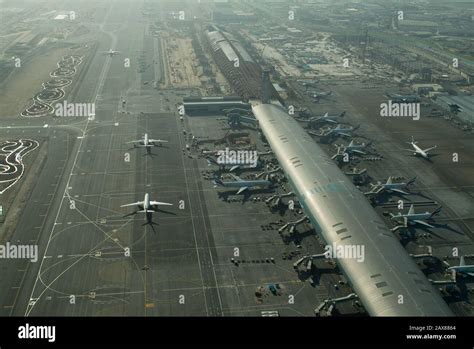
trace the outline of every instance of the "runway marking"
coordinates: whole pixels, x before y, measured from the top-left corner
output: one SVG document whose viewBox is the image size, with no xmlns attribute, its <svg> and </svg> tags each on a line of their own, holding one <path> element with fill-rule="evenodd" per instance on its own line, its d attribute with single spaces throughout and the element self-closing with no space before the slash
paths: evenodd
<svg viewBox="0 0 474 349">
<path fill-rule="evenodd" d="M 209 316 L 208 306 L 207 299 L 205 291 L 204 281 L 199 253 L 197 241 L 196 229 L 193 217 L 193 211 L 191 203 L 191 199 L 189 191 L 189 187 L 187 175 L 187 171 L 185 167 L 185 162 L 183 157 L 181 153 L 181 158 L 183 167 L 184 175 L 187 197 L 189 203 L 189 207 L 191 215 L 191 221 L 193 230 L 193 234 L 196 254 L 198 262 L 198 265 L 200 273 L 202 285 L 201 290 L 202 288 L 205 303 L 206 315 Z M 183 144 L 181 138 L 181 134 L 178 125 L 176 124 L 178 131 L 178 136 L 179 142 L 182 147 Z"/>
<path fill-rule="evenodd" d="M 202 288 L 198 287 L 181 287 L 183 288 L 178 288 L 162 289 L 163 292 L 169 292 L 188 291 L 199 290 Z M 286 284 L 293 285 L 300 285 L 304 286 L 305 284 L 304 282 L 298 279 L 294 280 L 280 281 L 273 281 L 270 283 L 276 283 L 284 285 Z M 262 283 L 250 283 L 246 284 L 246 283 L 239 284 L 236 286 L 240 288 L 255 287 L 262 286 L 262 284 L 269 283 L 271 282 L 264 282 Z M 214 287 L 209 286 L 205 287 L 208 289 L 227 288 L 235 288 L 235 284 L 221 284 L 221 285 Z"/>
<path fill-rule="evenodd" d="M 6 141 L 2 143 L 0 149 L 2 153 L 1 156 L 4 160 L 0 164 L 0 184 L 5 184 L 7 187 L 0 187 L 0 195 L 4 193 L 13 186 L 23 177 L 25 170 L 25 166 L 23 160 L 24 157 L 31 152 L 39 147 L 39 142 L 35 140 L 25 139 L 21 139 L 17 141 Z M 14 145 L 15 149 L 9 149 Z M 4 176 L 7 179 L 3 179 Z M 9 177 L 13 176 L 13 178 Z"/>
<path fill-rule="evenodd" d="M 45 285 L 41 279 L 41 272 L 45 258 L 44 257 L 41 261 L 37 275 L 31 292 L 30 299 L 33 299 L 33 295 L 35 292 L 38 281 L 40 281 L 45 287 L 44 289 L 36 299 L 41 298 L 48 288 L 68 270 L 79 261 L 82 259 L 79 259 L 75 262 L 69 267 L 57 276 L 49 285 Z M 76 167 L 79 155 L 79 151 L 83 146 L 84 136 L 80 140 L 74 160 L 71 169 L 64 192 L 65 194 L 67 190 L 73 189 L 70 185 L 71 180 L 72 176 L 71 175 Z M 96 91 L 94 97 L 93 103 L 95 103 L 100 92 L 101 87 L 110 67 L 111 60 L 107 59 L 103 67 L 99 80 L 99 87 Z M 46 246 L 45 251 L 45 257 L 51 242 L 56 224 L 53 224 Z M 54 223 L 57 222 L 63 205 L 65 197 L 63 193 L 61 200 L 58 211 L 55 218 Z M 36 301 L 28 304 L 24 315 L 28 317 L 35 305 Z M 88 117 L 84 127 L 82 131 L 85 136 L 90 122 Z M 110 12 L 111 7 L 110 7 L 104 20 L 105 21 L 108 16 Z"/>
</svg>

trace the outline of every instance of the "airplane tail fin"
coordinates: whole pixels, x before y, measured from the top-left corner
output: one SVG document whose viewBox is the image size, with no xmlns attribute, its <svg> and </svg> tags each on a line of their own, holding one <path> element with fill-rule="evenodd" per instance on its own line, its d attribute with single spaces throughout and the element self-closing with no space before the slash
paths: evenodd
<svg viewBox="0 0 474 349">
<path fill-rule="evenodd" d="M 440 213 L 440 212 L 442 208 L 440 205 L 435 211 L 433 211 L 430 217 L 432 217 Z"/>
<path fill-rule="evenodd" d="M 466 257 L 462 256 L 460 258 L 460 265 L 458 266 L 465 266 L 466 265 L 465 262 L 465 258 Z"/>
<path fill-rule="evenodd" d="M 206 158 L 206 162 L 207 161 L 209 166 L 212 164 L 217 164 L 216 160 L 211 157 L 207 156 Z"/>
<path fill-rule="evenodd" d="M 213 182 L 216 186 L 218 185 L 223 186 L 223 182 L 222 181 L 219 177 L 215 176 L 213 178 Z"/>
</svg>

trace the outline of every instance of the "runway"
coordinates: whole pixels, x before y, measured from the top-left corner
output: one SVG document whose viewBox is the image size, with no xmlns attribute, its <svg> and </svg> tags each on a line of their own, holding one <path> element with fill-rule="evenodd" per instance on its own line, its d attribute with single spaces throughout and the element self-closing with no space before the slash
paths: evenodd
<svg viewBox="0 0 474 349">
<path fill-rule="evenodd" d="M 38 205 L 39 192 L 34 194 L 26 209 L 32 212 L 28 221 L 23 221 L 16 231 L 26 231 L 26 226 L 35 225 L 34 212 L 46 220 L 36 230 L 42 260 L 24 269 L 20 280 L 13 278 L 13 270 L 7 279 L 15 288 L 3 297 L 9 299 L 11 305 L 1 310 L 4 315 L 41 315 L 222 315 L 222 304 L 217 290 L 211 251 L 213 245 L 208 226 L 206 210 L 202 205 L 196 186 L 194 163 L 183 157 L 181 150 L 185 145 L 174 113 L 149 113 L 154 110 L 163 111 L 163 106 L 152 98 L 149 90 L 144 89 L 135 69 L 124 68 L 122 59 L 96 54 L 75 96 L 75 100 L 96 102 L 97 120 L 75 120 L 74 145 L 69 144 L 69 159 L 49 205 Z M 143 41 L 135 38 L 143 37 L 144 25 L 136 25 L 133 19 L 138 16 L 138 10 L 129 4 L 127 8 L 113 5 L 102 26 L 108 40 L 104 40 L 101 49 L 107 50 L 109 46 L 131 56 L 143 49 Z M 119 208 L 121 204 L 137 201 L 146 191 L 158 200 L 175 203 L 169 212 L 157 212 L 152 219 L 157 225 L 142 225 L 145 221 L 141 214 L 127 216 L 127 210 Z M 170 142 L 154 150 L 147 156 L 143 149 L 130 149 L 126 142 L 140 137 L 145 132 Z M 127 100 L 127 111 L 121 110 L 120 103 L 122 97 Z M 142 114 L 133 109 L 147 105 Z M 179 209 L 179 202 L 184 203 L 184 209 Z M 44 206 L 48 212 L 39 211 Z"/>
</svg>

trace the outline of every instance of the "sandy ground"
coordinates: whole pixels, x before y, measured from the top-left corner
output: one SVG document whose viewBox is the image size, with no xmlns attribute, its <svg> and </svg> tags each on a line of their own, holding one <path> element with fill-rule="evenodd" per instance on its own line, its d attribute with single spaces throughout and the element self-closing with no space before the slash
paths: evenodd
<svg viewBox="0 0 474 349">
<path fill-rule="evenodd" d="M 170 73 L 171 83 L 173 87 L 201 87 L 201 82 L 196 71 L 197 62 L 190 38 L 184 38 L 170 37 L 166 39 L 166 43 Z"/>
</svg>

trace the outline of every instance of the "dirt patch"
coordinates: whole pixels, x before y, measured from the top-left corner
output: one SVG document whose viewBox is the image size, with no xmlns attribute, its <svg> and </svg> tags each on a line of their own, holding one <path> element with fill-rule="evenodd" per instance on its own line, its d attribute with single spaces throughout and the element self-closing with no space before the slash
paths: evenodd
<svg viewBox="0 0 474 349">
<path fill-rule="evenodd" d="M 42 90 L 42 83 L 50 80 L 49 73 L 57 68 L 57 63 L 63 55 L 71 54 L 71 50 L 67 48 L 57 48 L 49 51 L 44 54 L 36 56 L 23 64 L 21 68 L 16 68 L 0 88 L 0 104 L 2 107 L 0 110 L 0 120 L 4 120 L 18 118 L 20 113 L 25 109 L 25 107 L 31 104 L 32 97 L 37 93 Z"/>
</svg>

